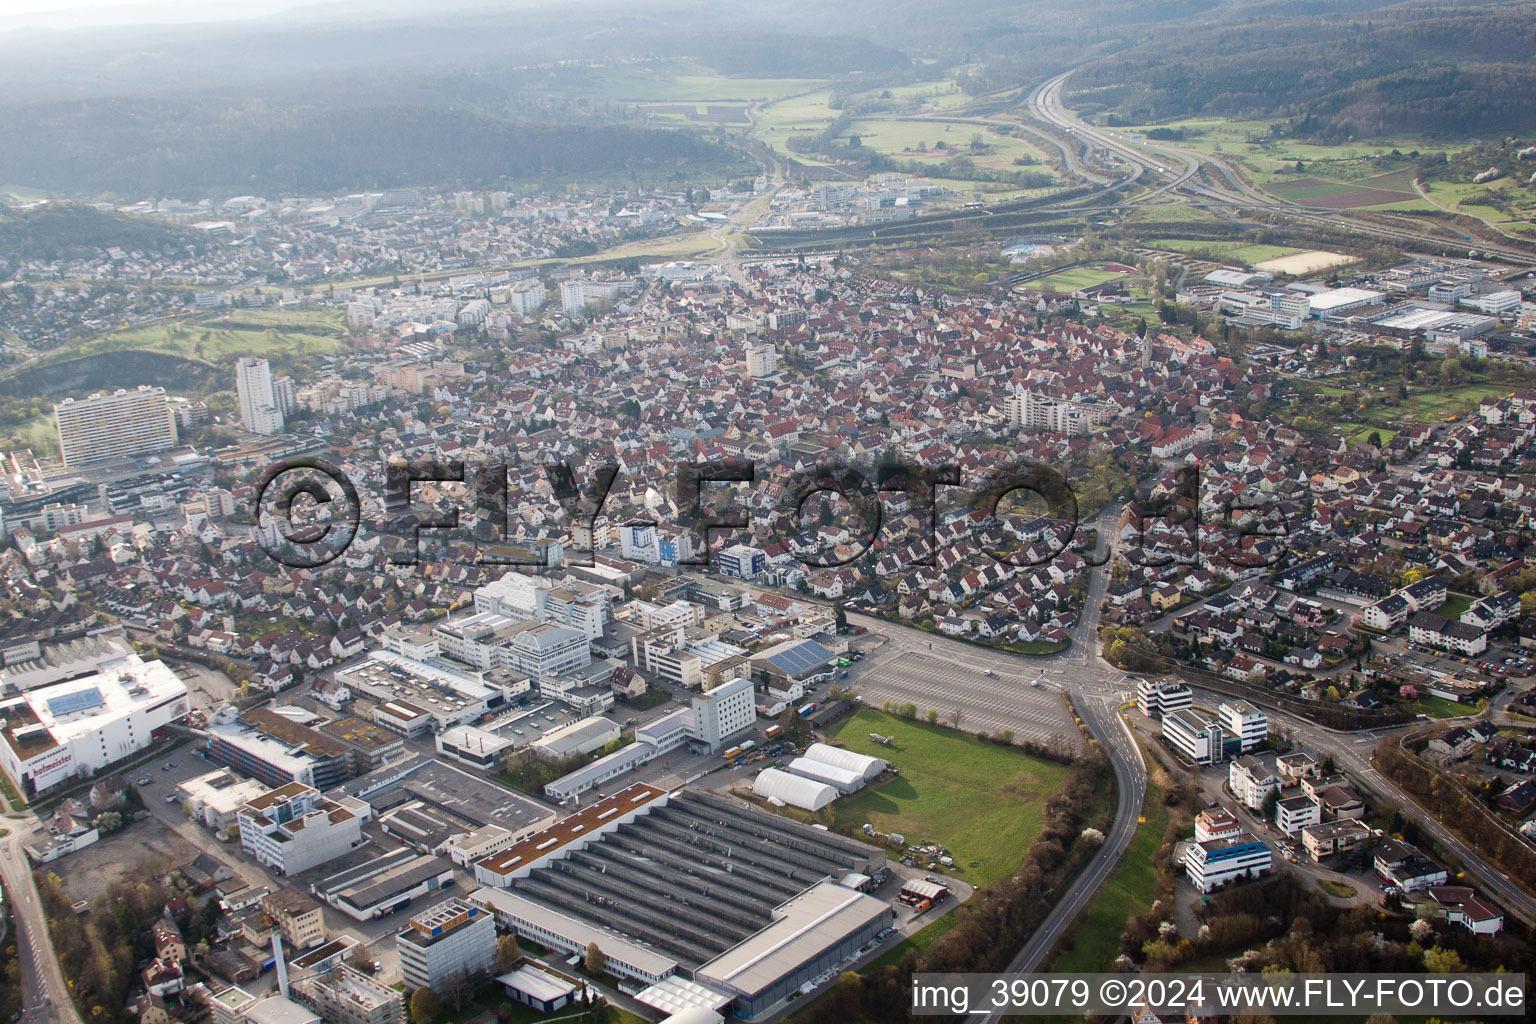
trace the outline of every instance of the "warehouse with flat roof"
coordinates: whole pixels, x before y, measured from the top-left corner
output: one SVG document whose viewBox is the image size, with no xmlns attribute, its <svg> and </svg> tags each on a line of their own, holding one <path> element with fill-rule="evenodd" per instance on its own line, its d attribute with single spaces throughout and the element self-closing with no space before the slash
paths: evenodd
<svg viewBox="0 0 1536 1024">
<path fill-rule="evenodd" d="M 451 884 L 453 877 L 453 866 L 446 858 L 419 854 L 404 848 L 323 878 L 312 886 L 313 893 L 330 905 L 358 921 L 381 917 L 410 905 L 414 900 Z"/>
<path fill-rule="evenodd" d="M 693 976 L 699 983 L 735 995 L 734 1010 L 749 1019 L 783 999 L 819 975 L 835 969 L 894 926 L 894 910 L 888 903 L 825 880 L 774 909 L 774 922 L 698 969 Z"/>
</svg>

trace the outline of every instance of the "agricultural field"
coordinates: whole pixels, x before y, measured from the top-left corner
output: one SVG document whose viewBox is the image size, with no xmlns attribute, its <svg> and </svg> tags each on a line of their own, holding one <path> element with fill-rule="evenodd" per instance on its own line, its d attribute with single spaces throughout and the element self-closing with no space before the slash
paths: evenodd
<svg viewBox="0 0 1536 1024">
<path fill-rule="evenodd" d="M 820 79 L 730 77 L 687 60 L 659 60 L 590 67 L 555 68 L 531 74 L 530 86 L 536 85 L 542 90 L 616 102 L 651 103 L 699 103 L 715 105 L 740 105 L 812 89 L 822 84 Z"/>
<path fill-rule="evenodd" d="M 1461 213 L 1495 224 L 1510 226 L 1525 226 L 1536 219 L 1536 191 L 1526 186 L 1522 178 L 1508 176 L 1483 184 L 1436 181 L 1420 183 L 1427 200 L 1425 206 Z"/>
<path fill-rule="evenodd" d="M 833 828 L 857 838 L 865 822 L 882 832 L 899 832 L 911 843 L 926 839 L 947 846 L 955 861 L 955 873 L 974 885 L 984 886 L 1009 876 L 1023 861 L 1027 848 L 1041 830 L 1041 810 L 1046 799 L 1066 783 L 1070 768 L 940 726 L 908 720 L 866 708 L 836 726 L 829 738 L 849 749 L 887 759 L 900 771 L 896 778 L 833 803 Z M 889 747 L 869 739 L 870 732 L 893 738 Z"/>
<path fill-rule="evenodd" d="M 1405 168 L 1351 182 L 1333 181 L 1315 177 L 1299 177 L 1266 184 L 1265 189 L 1279 198 L 1306 205 L 1334 209 L 1362 209 L 1424 202 L 1413 189 L 1413 172 Z"/>
<path fill-rule="evenodd" d="M 1018 286 L 1018 290 L 1047 291 L 1068 293 L 1106 283 L 1135 273 L 1135 269 L 1121 264 L 1106 263 L 1072 268 L 1041 278 L 1023 283 Z"/>
<path fill-rule="evenodd" d="M 963 123 L 916 120 L 861 119 L 852 123 L 850 134 L 859 136 L 862 145 L 899 160 L 911 160 L 938 165 L 956 156 L 968 157 L 980 168 L 995 170 L 1013 170 L 1015 159 L 1024 158 L 1037 165 L 1044 163 L 1044 156 L 1025 140 L 996 133 L 982 126 Z M 982 149 L 972 149 L 972 140 L 979 135 Z"/>
<path fill-rule="evenodd" d="M 1208 117 L 1131 127 L 1118 127 L 1114 130 L 1132 138 L 1154 128 L 1182 129 L 1186 138 L 1175 141 L 1146 140 L 1151 144 L 1183 149 L 1240 163 L 1252 173 L 1256 184 L 1265 185 L 1310 173 L 1336 180 L 1357 182 L 1383 173 L 1378 161 L 1391 158 L 1392 150 L 1405 154 L 1416 150 L 1458 152 L 1470 143 L 1447 143 L 1443 141 L 1402 137 L 1355 141 L 1338 145 L 1315 144 L 1294 139 L 1269 139 L 1273 122 L 1266 120 L 1230 120 Z M 1295 170 L 1299 160 L 1303 171 Z"/>
</svg>

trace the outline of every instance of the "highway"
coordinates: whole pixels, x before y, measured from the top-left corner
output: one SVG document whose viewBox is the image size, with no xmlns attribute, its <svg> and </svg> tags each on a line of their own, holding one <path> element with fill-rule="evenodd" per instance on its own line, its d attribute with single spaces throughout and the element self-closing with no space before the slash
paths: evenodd
<svg viewBox="0 0 1536 1024">
<path fill-rule="evenodd" d="M 1298 221 L 1336 228 L 1342 225 L 1353 231 L 1394 242 L 1443 250 L 1463 250 L 1470 246 L 1486 252 L 1493 258 L 1521 265 L 1536 265 L 1536 256 L 1528 249 L 1477 241 L 1469 242 L 1459 233 L 1442 234 L 1392 226 L 1351 216 L 1347 211 L 1279 200 L 1250 186 L 1223 161 L 1171 145 L 1142 141 L 1131 143 L 1115 132 L 1088 124 L 1063 106 L 1063 87 L 1074 71 L 1051 77 L 1031 91 L 1025 102 L 1030 113 L 1036 118 L 1083 141 L 1087 152 L 1101 151 L 1116 161 L 1169 180 L 1138 197 L 1126 199 L 1120 206 L 1144 204 L 1163 195 L 1178 193 L 1210 206 L 1260 208 L 1285 215 Z M 1224 183 L 1219 187 L 1202 181 L 1201 167 L 1209 167 Z"/>
</svg>

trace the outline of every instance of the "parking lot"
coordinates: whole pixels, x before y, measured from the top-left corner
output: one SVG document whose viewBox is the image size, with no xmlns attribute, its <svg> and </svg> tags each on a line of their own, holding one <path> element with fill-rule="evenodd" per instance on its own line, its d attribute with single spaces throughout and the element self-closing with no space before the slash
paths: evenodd
<svg viewBox="0 0 1536 1024">
<path fill-rule="evenodd" d="M 1033 685 L 1043 671 L 988 668 L 966 664 L 924 653 L 906 651 L 868 661 L 858 680 L 858 692 L 866 704 L 879 708 L 887 701 L 916 704 L 920 717 L 935 708 L 946 723 L 959 710 L 958 727 L 968 732 L 1011 730 L 1016 738 L 1040 742 L 1076 735 L 1072 720 L 1058 691 L 1050 685 Z"/>
</svg>

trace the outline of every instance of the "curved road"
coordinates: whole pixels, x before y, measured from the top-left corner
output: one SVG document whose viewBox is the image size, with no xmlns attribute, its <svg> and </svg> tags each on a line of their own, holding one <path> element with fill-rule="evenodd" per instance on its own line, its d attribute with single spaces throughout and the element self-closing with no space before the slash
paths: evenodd
<svg viewBox="0 0 1536 1024">
<path fill-rule="evenodd" d="M 1010 972 L 1035 971 L 1069 925 L 1078 917 L 1125 853 L 1141 816 L 1147 773 L 1141 750 L 1119 712 L 1126 675 L 1102 660 L 1098 653 L 1097 630 L 1109 576 L 1107 565 L 1091 569 L 1084 614 L 1072 633 L 1072 645 L 1060 654 L 1044 657 L 1030 657 L 989 649 L 866 616 L 850 613 L 847 619 L 889 639 L 896 650 L 927 651 L 958 663 L 981 667 L 1000 666 L 1025 667 L 1025 675 L 1038 672 L 1071 696 L 1074 707 L 1108 758 L 1115 773 L 1118 792 L 1117 812 L 1102 847 L 1009 964 Z M 1095 524 L 1101 538 L 1110 537 L 1121 513 L 1118 505 L 1112 504 L 1102 511 Z M 953 699 L 963 706 L 967 694 L 957 690 Z"/>
<path fill-rule="evenodd" d="M 1035 117 L 1138 169 L 1172 176 L 1166 183 L 1122 205 L 1139 204 L 1164 194 L 1177 192 L 1225 206 L 1260 208 L 1280 213 L 1297 221 L 1335 227 L 1343 225 L 1353 231 L 1394 242 L 1456 250 L 1470 245 L 1489 253 L 1493 258 L 1525 265 L 1536 263 L 1532 251 L 1474 241 L 1469 243 L 1460 233 L 1450 236 L 1364 221 L 1350 216 L 1348 211 L 1282 201 L 1249 185 L 1223 161 L 1174 146 L 1148 142 L 1131 145 L 1117 133 L 1088 124 L 1065 107 L 1062 100 L 1063 85 L 1073 72 L 1066 72 L 1038 85 L 1027 97 L 1028 108 Z M 1225 188 L 1206 184 L 1198 178 L 1202 166 L 1209 166 L 1225 183 Z M 1175 163 L 1183 166 L 1177 171 L 1171 169 Z"/>
<path fill-rule="evenodd" d="M 21 965 L 23 1014 L 19 1024 L 81 1024 L 74 1008 L 43 915 L 39 895 L 32 877 L 30 862 L 22 847 L 31 834 L 34 821 L 29 812 L 26 823 L 0 818 L 12 834 L 0 840 L 0 875 L 16 928 L 17 955 Z"/>
</svg>

